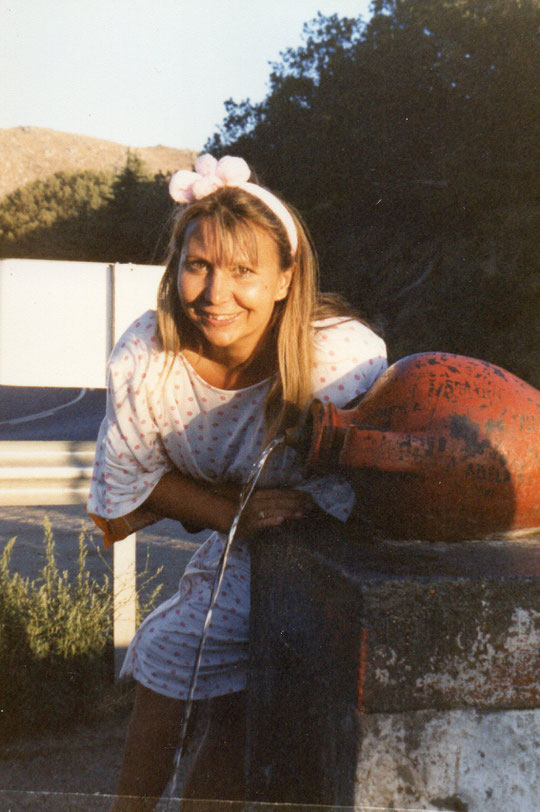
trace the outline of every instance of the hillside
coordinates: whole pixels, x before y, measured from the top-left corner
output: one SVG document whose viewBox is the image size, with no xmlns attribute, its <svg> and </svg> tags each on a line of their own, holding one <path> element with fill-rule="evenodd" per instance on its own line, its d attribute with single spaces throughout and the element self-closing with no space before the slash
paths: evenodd
<svg viewBox="0 0 540 812">
<path fill-rule="evenodd" d="M 129 147 L 110 141 L 37 127 L 22 126 L 8 129 L 0 129 L 0 198 L 29 182 L 46 177 L 58 171 L 76 172 L 84 170 L 118 170 L 124 167 Z M 140 157 L 151 174 L 172 172 L 182 168 L 191 169 L 197 153 L 191 150 L 176 149 L 159 145 L 154 147 L 132 148 Z"/>
</svg>

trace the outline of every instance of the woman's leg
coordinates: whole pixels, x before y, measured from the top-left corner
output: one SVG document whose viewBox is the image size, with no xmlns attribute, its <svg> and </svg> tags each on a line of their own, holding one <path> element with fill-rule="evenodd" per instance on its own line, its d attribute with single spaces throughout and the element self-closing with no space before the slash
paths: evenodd
<svg viewBox="0 0 540 812">
<path fill-rule="evenodd" d="M 128 729 L 117 793 L 118 797 L 112 807 L 113 812 L 146 812 L 154 809 L 156 802 L 164 790 L 170 777 L 182 727 L 185 703 L 159 694 L 137 683 L 135 702 Z"/>
<path fill-rule="evenodd" d="M 111 810 L 115 812 L 150 812 L 163 792 L 171 776 L 175 755 L 179 742 L 186 702 L 169 698 L 138 684 L 134 706 L 128 729 L 116 799 Z M 195 758 L 183 792 L 184 798 L 203 799 L 244 800 L 245 787 L 244 758 L 245 750 L 245 693 L 241 692 L 216 698 L 210 701 L 210 717 L 208 726 Z"/>
<path fill-rule="evenodd" d="M 214 698 L 210 702 L 210 716 L 208 726 L 185 784 L 183 795 L 186 799 L 233 800 L 245 800 L 245 773 L 244 766 L 246 718 L 245 691 L 232 694 Z"/>
</svg>

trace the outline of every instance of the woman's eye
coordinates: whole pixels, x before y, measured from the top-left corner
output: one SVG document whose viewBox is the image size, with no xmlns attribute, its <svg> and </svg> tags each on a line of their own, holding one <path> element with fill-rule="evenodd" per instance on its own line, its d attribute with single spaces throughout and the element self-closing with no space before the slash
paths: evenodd
<svg viewBox="0 0 540 812">
<path fill-rule="evenodd" d="M 239 276 L 244 277 L 251 275 L 253 273 L 252 269 L 246 266 L 237 266 L 237 267 L 236 271 Z"/>
<path fill-rule="evenodd" d="M 207 263 L 203 260 L 191 260 L 187 259 L 186 265 L 189 270 L 196 271 L 203 271 L 207 269 Z"/>
</svg>

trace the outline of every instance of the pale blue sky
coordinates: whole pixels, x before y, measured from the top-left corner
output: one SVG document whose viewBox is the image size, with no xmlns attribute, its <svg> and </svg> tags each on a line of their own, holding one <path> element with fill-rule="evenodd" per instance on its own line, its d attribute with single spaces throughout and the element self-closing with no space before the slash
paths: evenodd
<svg viewBox="0 0 540 812">
<path fill-rule="evenodd" d="M 177 0 L 0 0 L 0 128 L 31 125 L 105 138 L 133 146 L 151 146 L 159 143 L 180 148 L 200 149 L 223 119 L 225 99 L 260 101 L 266 96 L 270 61 L 278 61 L 281 50 L 300 44 L 302 24 L 321 13 L 368 18 L 369 0 Z"/>
</svg>

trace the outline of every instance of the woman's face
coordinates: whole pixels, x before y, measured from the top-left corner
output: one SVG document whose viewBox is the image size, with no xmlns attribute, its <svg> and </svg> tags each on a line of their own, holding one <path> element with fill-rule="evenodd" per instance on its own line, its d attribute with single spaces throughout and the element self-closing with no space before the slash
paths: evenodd
<svg viewBox="0 0 540 812">
<path fill-rule="evenodd" d="M 276 302 L 286 298 L 292 275 L 292 269 L 281 271 L 278 248 L 273 238 L 263 228 L 253 227 L 255 252 L 248 252 L 254 255 L 256 261 L 249 261 L 247 252 L 238 247 L 231 252 L 224 251 L 215 236 L 215 231 L 207 220 L 193 222 L 186 230 L 179 263 L 178 290 L 181 303 L 186 315 L 204 337 L 207 351 L 216 350 L 216 357 L 229 357 L 233 363 L 242 363 L 254 353 L 269 324 Z"/>
</svg>

